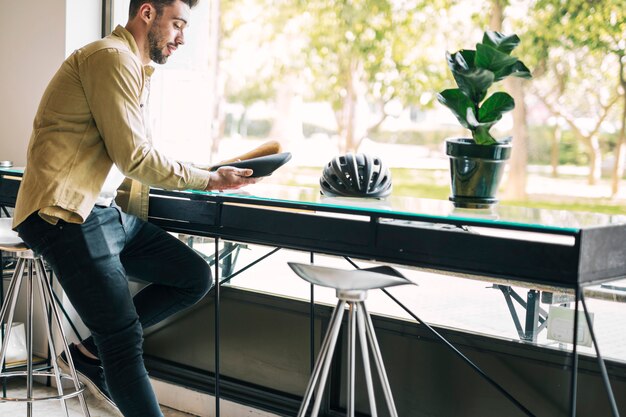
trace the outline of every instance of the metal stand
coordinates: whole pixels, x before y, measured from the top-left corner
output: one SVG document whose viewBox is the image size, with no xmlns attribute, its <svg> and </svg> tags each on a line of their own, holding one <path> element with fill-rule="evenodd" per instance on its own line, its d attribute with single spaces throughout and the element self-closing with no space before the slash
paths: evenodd
<svg viewBox="0 0 626 417">
<path fill-rule="evenodd" d="M 523 300 L 521 296 L 514 291 L 510 286 L 496 284 L 492 287 L 498 289 L 503 293 L 508 308 L 521 341 L 537 342 L 537 336 L 547 325 L 547 312 L 540 308 L 540 292 L 536 290 L 532 289 L 528 291 L 526 300 Z M 517 302 L 525 311 L 525 324 L 523 328 L 520 320 L 514 306 L 513 301 Z"/>
<path fill-rule="evenodd" d="M 85 386 L 79 382 L 71 356 L 67 355 L 71 375 L 63 374 L 57 362 L 57 353 L 53 339 L 54 331 L 52 324 L 52 316 L 56 324 L 56 328 L 61 335 L 62 347 L 65 351 L 69 350 L 59 311 L 54 300 L 52 289 L 41 258 L 37 257 L 29 250 L 16 251 L 18 261 L 0 312 L 0 323 L 4 323 L 5 318 L 8 314 L 4 341 L 9 340 L 19 293 L 25 270 L 27 271 L 26 280 L 26 301 L 27 305 L 26 328 L 27 357 L 26 370 L 0 373 L 0 377 L 5 378 L 20 376 L 26 376 L 27 384 L 25 397 L 1 397 L 0 402 L 10 401 L 27 402 L 27 416 L 32 417 L 32 403 L 36 401 L 55 400 L 61 400 L 61 405 L 66 416 L 70 417 L 65 399 L 78 396 L 84 417 L 90 417 L 89 411 L 83 393 Z M 46 324 L 47 341 L 51 353 L 52 371 L 43 371 L 33 370 L 33 309 L 34 279 L 38 282 L 42 311 Z M 58 396 L 33 397 L 33 376 L 55 377 Z M 62 384 L 62 379 L 67 379 L 73 382 L 74 389 L 65 393 Z M 3 343 L 0 352 L 0 364 L 4 364 L 8 343 Z M 32 273 L 34 267 L 36 274 Z"/>
<path fill-rule="evenodd" d="M 77 339 L 82 340 L 83 339 L 75 324 L 64 307 L 56 292 L 52 289 L 52 293 L 58 307 L 61 311 L 66 321 L 70 326 Z M 7 266 L 3 259 L 3 253 L 0 249 L 0 277 L 4 278 L 4 272 Z M 51 369 L 51 355 L 49 350 L 45 360 L 45 369 Z M 6 379 L 2 379 L 2 397 L 6 397 L 7 393 Z M 0 303 L 3 303 L 5 299 L 3 289 L 4 285 L 0 285 Z M 4 340 L 4 327 L 0 327 L 0 340 Z M 15 270 L 17 263 L 11 260 L 9 268 Z M 0 368 L 0 374 L 6 371 L 6 370 L 3 364 Z M 50 378 L 48 376 L 46 385 L 50 387 Z M 48 320 L 48 326 L 51 325 L 50 320 Z M 50 269 L 46 267 L 46 271 L 50 271 Z M 50 318 L 51 311 L 48 310 Z"/>
<path fill-rule="evenodd" d="M 355 417 L 355 363 L 356 335 L 358 331 L 371 416 L 377 417 L 377 412 L 370 366 L 369 348 L 371 349 L 390 416 L 394 417 L 398 416 L 372 322 L 364 303 L 368 290 L 410 284 L 409 280 L 393 268 L 384 266 L 349 271 L 333 268 L 288 262 L 293 271 L 303 279 L 314 285 L 319 285 L 335 289 L 338 303 L 334 310 L 315 365 L 297 417 L 304 417 L 307 411 L 313 394 L 317 386 L 317 392 L 310 416 L 315 417 L 319 415 L 320 407 L 345 308 L 349 306 L 348 329 L 348 364 L 347 417 Z"/>
<path fill-rule="evenodd" d="M 322 398 L 346 305 L 349 309 L 348 324 L 348 365 L 347 416 L 354 417 L 355 413 L 355 357 L 356 337 L 357 331 L 360 345 L 371 416 L 376 417 L 377 413 L 369 357 L 369 349 L 371 349 L 382 387 L 389 412 L 392 417 L 398 416 L 387 376 L 371 319 L 364 302 L 368 292 L 364 290 L 337 290 L 338 303 L 332 314 L 328 330 L 322 343 L 320 352 L 307 387 L 299 412 L 297 417 L 304 417 L 317 386 L 317 390 L 310 417 L 318 416 Z"/>
</svg>

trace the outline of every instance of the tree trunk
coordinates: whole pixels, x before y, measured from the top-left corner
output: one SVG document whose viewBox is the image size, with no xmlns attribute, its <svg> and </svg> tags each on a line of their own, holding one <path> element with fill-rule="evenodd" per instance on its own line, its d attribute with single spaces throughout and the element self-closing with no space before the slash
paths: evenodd
<svg viewBox="0 0 626 417">
<path fill-rule="evenodd" d="M 526 172 L 528 161 L 528 132 L 526 118 L 525 96 L 523 88 L 522 80 L 518 78 L 512 78 L 505 81 L 507 89 L 515 101 L 516 105 L 513 111 L 513 144 L 512 154 L 509 164 L 509 169 L 508 178 L 504 194 L 507 199 L 522 200 L 527 197 L 526 190 L 526 185 L 527 179 Z M 504 10 L 509 1 L 505 0 L 492 0 L 491 5 L 490 29 L 501 32 L 504 15 Z"/>
<path fill-rule="evenodd" d="M 499 0 L 492 0 L 491 14 L 489 26 L 491 30 L 501 32 L 502 30 L 502 25 L 504 18 L 503 14 L 505 5 L 505 1 Z"/>
<path fill-rule="evenodd" d="M 623 97 L 624 99 L 620 132 L 615 151 L 615 163 L 613 168 L 612 177 L 611 198 L 616 197 L 619 191 L 620 184 L 624 171 L 624 153 L 626 150 L 626 92 Z"/>
<path fill-rule="evenodd" d="M 588 185 L 596 185 L 599 181 L 601 177 L 601 164 L 602 158 L 598 136 L 594 134 L 594 136 L 590 138 L 588 143 L 589 147 L 589 154 L 590 158 L 589 165 L 590 169 L 588 179 Z"/>
<path fill-rule="evenodd" d="M 354 132 L 355 126 L 356 104 L 356 97 L 354 89 L 353 90 L 352 79 L 348 84 L 348 90 L 346 98 L 344 102 L 344 129 L 343 145 L 341 148 L 343 153 L 352 151 L 354 147 Z M 354 75 L 351 71 L 350 78 L 351 80 Z"/>
<path fill-rule="evenodd" d="M 284 149 L 288 149 L 290 141 L 302 139 L 303 135 L 302 108 L 302 98 L 299 93 L 300 89 L 299 80 L 297 76 L 290 74 L 283 78 L 283 82 L 279 84 L 276 96 L 276 117 L 273 122 L 270 137 L 280 143 Z"/>
<path fill-rule="evenodd" d="M 624 153 L 626 150 L 626 77 L 624 73 L 625 69 L 622 56 L 619 56 L 620 84 L 622 88 L 622 98 L 623 104 L 621 126 L 616 148 L 615 151 L 615 164 L 613 169 L 612 178 L 611 197 L 613 198 L 617 196 L 624 171 Z"/>
<path fill-rule="evenodd" d="M 363 124 L 364 120 L 360 113 L 361 108 L 360 104 L 364 102 L 365 90 L 362 79 L 363 73 L 363 64 L 357 59 L 353 59 L 348 66 L 348 70 L 346 86 L 346 96 L 342 103 L 341 115 L 342 119 L 343 135 L 340 130 L 340 137 L 342 140 L 341 152 L 356 152 L 358 144 L 360 144 L 366 128 Z"/>
<path fill-rule="evenodd" d="M 555 127 L 552 138 L 551 149 L 551 176 L 556 179 L 558 176 L 559 159 L 560 153 L 559 149 L 562 136 L 562 130 L 558 123 Z"/>
<path fill-rule="evenodd" d="M 519 200 L 524 200 L 527 196 L 526 190 L 528 157 L 528 143 L 529 139 L 526 118 L 526 113 L 525 96 L 523 84 L 523 80 L 519 78 L 511 78 L 506 81 L 507 89 L 514 99 L 516 104 L 513 113 L 513 145 L 511 158 L 509 162 L 509 170 L 505 193 L 506 199 Z"/>
</svg>

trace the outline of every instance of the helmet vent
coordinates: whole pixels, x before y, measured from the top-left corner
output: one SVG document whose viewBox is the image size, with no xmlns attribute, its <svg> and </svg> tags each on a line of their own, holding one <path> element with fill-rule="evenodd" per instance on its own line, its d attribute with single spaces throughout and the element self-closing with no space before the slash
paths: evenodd
<svg viewBox="0 0 626 417">
<path fill-rule="evenodd" d="M 391 172 L 384 164 L 381 158 L 361 153 L 355 154 L 350 153 L 333 158 L 324 168 L 320 180 L 321 192 L 328 196 L 383 198 L 388 196 L 391 192 L 392 188 Z"/>
</svg>

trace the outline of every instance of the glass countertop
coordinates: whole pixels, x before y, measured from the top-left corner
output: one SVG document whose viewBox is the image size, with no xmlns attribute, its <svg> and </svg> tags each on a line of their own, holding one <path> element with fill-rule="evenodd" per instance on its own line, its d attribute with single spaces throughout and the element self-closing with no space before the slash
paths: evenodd
<svg viewBox="0 0 626 417">
<path fill-rule="evenodd" d="M 626 225 L 626 215 L 612 215 L 596 213 L 530 208 L 497 204 L 487 209 L 468 209 L 455 207 L 451 201 L 391 195 L 385 199 L 354 198 L 346 197 L 328 197 L 321 195 L 318 188 L 286 186 L 261 182 L 238 190 L 219 192 L 212 191 L 208 192 L 191 190 L 176 192 L 182 195 L 187 194 L 203 195 L 222 199 L 226 201 L 275 206 L 298 207 L 323 211 L 368 215 L 375 215 L 384 218 L 402 219 L 408 222 L 447 223 L 482 225 L 489 227 L 496 227 L 500 226 L 546 233 L 568 234 L 577 233 L 583 229 L 587 229 L 611 226 Z M 11 174 L 22 174 L 23 167 L 0 168 L 0 172 Z"/>
<path fill-rule="evenodd" d="M 274 185 L 260 183 L 236 191 L 218 192 L 186 191 L 190 193 L 220 197 L 226 200 L 252 204 L 256 203 L 273 205 L 298 206 L 329 211 L 341 211 L 350 213 L 402 219 L 415 222 L 469 223 L 476 225 L 492 226 L 509 226 L 515 228 L 567 234 L 576 233 L 583 229 L 620 225 L 626 225 L 626 215 L 611 215 L 588 212 L 578 212 L 562 210 L 550 210 L 497 204 L 487 209 L 469 209 L 455 207 L 451 201 L 421 198 L 394 196 L 392 195 L 385 199 L 377 199 L 342 197 L 328 197 L 321 195 L 317 188 Z"/>
<path fill-rule="evenodd" d="M 22 167 L 0 167 L 0 172 L 4 173 L 15 174 L 23 174 L 24 170 L 24 168 Z"/>
</svg>

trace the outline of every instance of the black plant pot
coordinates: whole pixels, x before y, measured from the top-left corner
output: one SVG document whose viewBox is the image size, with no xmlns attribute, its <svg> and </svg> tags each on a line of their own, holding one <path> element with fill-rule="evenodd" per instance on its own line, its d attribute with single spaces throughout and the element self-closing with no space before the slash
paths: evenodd
<svg viewBox="0 0 626 417">
<path fill-rule="evenodd" d="M 477 145 L 471 138 L 453 138 L 446 140 L 446 154 L 450 156 L 451 192 L 450 199 L 456 207 L 471 208 L 487 208 L 497 202 L 495 196 L 503 174 L 506 163 L 510 156 L 512 147 L 510 143 L 506 142 L 495 145 Z"/>
</svg>

